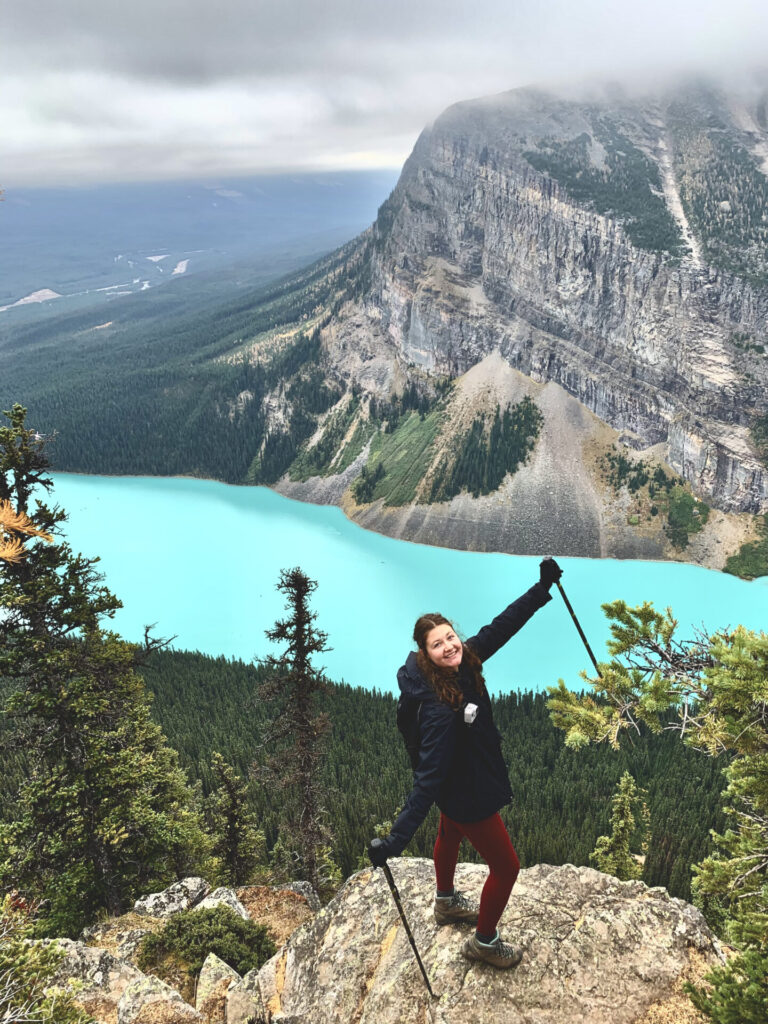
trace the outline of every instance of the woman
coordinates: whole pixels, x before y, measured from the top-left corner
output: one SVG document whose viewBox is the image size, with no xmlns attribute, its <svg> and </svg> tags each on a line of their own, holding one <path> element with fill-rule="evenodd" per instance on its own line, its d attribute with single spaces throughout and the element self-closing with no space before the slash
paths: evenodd
<svg viewBox="0 0 768 1024">
<path fill-rule="evenodd" d="M 419 651 L 411 653 L 397 675 L 402 698 L 418 702 L 419 757 L 410 794 L 387 839 L 371 841 L 368 854 L 376 867 L 402 852 L 435 802 L 442 812 L 434 852 L 437 887 L 434 912 L 437 923 L 463 922 L 476 924 L 476 932 L 464 943 L 463 955 L 504 969 L 518 965 L 523 954 L 501 940 L 497 926 L 521 866 L 498 811 L 511 800 L 512 795 L 481 665 L 496 652 L 550 599 L 549 589 L 563 574 L 551 557 L 540 562 L 540 580 L 474 636 L 462 644 L 448 619 L 438 614 L 422 616 L 416 623 L 413 636 Z M 461 838 L 467 838 L 486 861 L 490 870 L 477 908 L 453 887 L 454 875 Z"/>
</svg>

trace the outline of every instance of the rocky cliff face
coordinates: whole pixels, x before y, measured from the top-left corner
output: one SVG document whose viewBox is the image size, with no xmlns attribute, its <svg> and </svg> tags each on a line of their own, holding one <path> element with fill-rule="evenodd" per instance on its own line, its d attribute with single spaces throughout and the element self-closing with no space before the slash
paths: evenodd
<svg viewBox="0 0 768 1024">
<path fill-rule="evenodd" d="M 493 351 L 535 382 L 556 382 L 612 427 L 631 433 L 636 448 L 664 444 L 667 462 L 705 498 L 722 510 L 757 512 L 768 508 L 768 475 L 750 439 L 750 424 L 768 411 L 768 278 L 765 253 L 768 228 L 767 139 L 764 97 L 747 104 L 701 89 L 650 101 L 570 103 L 529 89 L 453 106 L 422 133 L 367 241 L 368 288 L 342 310 L 325 335 L 330 355 L 367 389 L 396 387 L 419 367 L 431 374 L 460 375 Z"/>
<path fill-rule="evenodd" d="M 434 876 L 431 862 L 408 858 L 393 863 L 393 871 L 436 998 L 430 999 L 381 871 L 363 871 L 352 877 L 330 905 L 293 935 L 286 946 L 258 974 L 267 1022 L 301 1024 L 428 1022 L 435 1024 L 516 1024 L 535 1021 L 550 1024 L 640 1024 L 654 1005 L 674 999 L 677 983 L 695 961 L 714 966 L 722 954 L 697 910 L 641 883 L 623 883 L 588 868 L 538 866 L 522 872 L 500 926 L 503 935 L 525 949 L 522 964 L 510 973 L 466 961 L 459 952 L 472 927 L 436 926 L 432 914 Z M 479 865 L 460 865 L 456 883 L 477 898 L 488 871 Z"/>
<path fill-rule="evenodd" d="M 296 892 L 273 891 L 265 904 L 261 891 L 240 890 L 254 918 L 269 926 L 283 946 L 269 962 L 242 977 L 211 952 L 206 959 L 188 1002 L 168 984 L 137 969 L 121 937 L 136 922 L 118 919 L 90 931 L 89 944 L 60 940 L 64 955 L 56 979 L 91 1016 L 105 1024 L 386 1024 L 405 1021 L 438 1024 L 521 1024 L 534 1021 L 550 1024 L 652 1024 L 670 1020 L 704 1024 L 681 989 L 683 979 L 697 978 L 723 960 L 723 952 L 697 909 L 641 882 L 622 882 L 588 868 L 539 866 L 522 871 L 500 925 L 502 934 L 525 951 L 521 965 L 509 973 L 463 959 L 459 952 L 471 926 L 436 926 L 432 911 L 434 876 L 431 861 L 403 857 L 391 865 L 412 930 L 429 975 L 435 999 L 429 997 L 382 872 L 368 869 L 351 876 L 329 905 L 313 914 Z M 154 929 L 188 902 L 190 886 L 182 883 L 139 904 L 139 917 Z M 456 884 L 477 899 L 488 872 L 481 865 L 459 864 Z M 302 915 L 296 919 L 297 905 L 286 906 L 287 897 L 302 903 Z M 293 926 L 284 929 L 286 909 L 290 911 Z"/>
</svg>

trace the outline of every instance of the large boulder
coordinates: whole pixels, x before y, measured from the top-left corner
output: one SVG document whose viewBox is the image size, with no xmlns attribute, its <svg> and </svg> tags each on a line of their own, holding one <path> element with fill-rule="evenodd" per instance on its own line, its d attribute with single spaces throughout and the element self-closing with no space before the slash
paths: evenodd
<svg viewBox="0 0 768 1024">
<path fill-rule="evenodd" d="M 117 1024 L 119 1003 L 125 991 L 131 983 L 141 980 L 145 977 L 136 967 L 116 957 L 107 950 L 86 945 L 82 942 L 59 938 L 56 943 L 65 953 L 57 968 L 56 975 L 52 980 L 54 985 L 72 990 L 75 1001 L 94 1019 L 105 1024 Z"/>
<path fill-rule="evenodd" d="M 202 878 L 193 876 L 182 879 L 161 892 L 148 895 L 138 900 L 134 905 L 134 913 L 154 917 L 168 917 L 176 913 L 190 908 L 198 903 L 205 897 L 209 890 L 209 884 Z"/>
<path fill-rule="evenodd" d="M 429 1019 L 438 1024 L 632 1024 L 653 1005 L 670 997 L 693 956 L 713 965 L 721 961 L 723 953 L 699 911 L 659 889 L 650 889 L 638 881 L 624 883 L 589 868 L 537 866 L 522 872 L 500 924 L 502 936 L 524 948 L 522 965 L 510 972 L 467 961 L 460 953 L 464 939 L 472 932 L 469 926 L 436 926 L 432 913 L 435 875 L 430 861 L 408 858 L 391 863 L 410 924 L 437 998 L 431 1002 L 382 872 L 368 869 L 351 877 L 331 903 L 292 935 L 286 946 L 259 971 L 259 985 L 268 1021 L 298 1024 L 335 1024 L 339 1021 L 382 1024 Z M 464 864 L 457 868 L 457 886 L 477 899 L 488 872 L 483 866 Z"/>
<path fill-rule="evenodd" d="M 244 920 L 250 920 L 250 915 L 241 902 L 233 889 L 224 887 L 221 887 L 216 889 L 194 906 L 194 910 L 210 909 L 223 906 L 227 907 L 232 910 Z"/>
<path fill-rule="evenodd" d="M 264 1014 L 257 970 L 251 970 L 242 979 L 231 983 L 226 993 L 226 1007 L 225 1016 L 226 1024 L 248 1024 L 248 1022 L 263 1022 Z"/>
<path fill-rule="evenodd" d="M 88 945 L 107 950 L 119 959 L 133 962 L 139 947 L 145 936 L 163 927 L 165 919 L 130 912 L 85 928 L 79 938 Z"/>
</svg>

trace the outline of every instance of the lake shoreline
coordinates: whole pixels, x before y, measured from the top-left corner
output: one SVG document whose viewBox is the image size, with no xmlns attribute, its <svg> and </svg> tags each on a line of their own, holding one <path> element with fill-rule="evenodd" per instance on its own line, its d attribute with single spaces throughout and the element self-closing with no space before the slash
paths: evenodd
<svg viewBox="0 0 768 1024">
<path fill-rule="evenodd" d="M 311 603 L 332 648 L 316 661 L 330 679 L 395 693 L 397 670 L 411 649 L 413 622 L 424 612 L 441 610 L 464 636 L 470 636 L 538 580 L 538 557 L 461 551 L 396 540 L 367 530 L 347 519 L 339 508 L 296 502 L 266 487 L 234 486 L 191 478 L 143 477 L 97 477 L 85 474 L 53 474 L 53 500 L 69 513 L 63 534 L 77 553 L 97 558 L 107 586 L 123 603 L 111 626 L 128 640 L 140 642 L 146 624 L 155 622 L 157 635 L 174 636 L 176 647 L 248 661 L 278 652 L 265 635 L 285 613 L 283 596 L 275 589 L 283 570 L 298 566 L 319 585 Z M 610 629 L 601 606 L 620 599 L 633 606 L 650 600 L 659 610 L 672 606 L 683 639 L 702 627 L 710 631 L 743 625 L 760 630 L 768 619 L 768 578 L 748 584 L 736 577 L 684 563 L 562 557 L 565 588 L 598 660 L 606 660 Z M 540 690 L 562 678 L 575 687 L 583 685 L 578 672 L 592 668 L 563 602 L 556 595 L 495 658 L 489 684 L 493 691 Z"/>
<path fill-rule="evenodd" d="M 337 487 L 333 487 L 331 499 L 326 498 L 327 490 L 317 490 L 317 483 L 324 484 L 329 478 L 314 477 L 304 482 L 292 482 L 286 475 L 274 485 L 231 483 L 214 478 L 183 474 L 168 476 L 157 476 L 136 474 L 94 474 L 77 471 L 52 470 L 56 476 L 80 478 L 101 478 L 113 480 L 182 480 L 216 484 L 229 488 L 246 491 L 260 489 L 279 494 L 289 500 L 316 507 L 333 507 L 339 509 L 349 522 L 368 532 L 400 541 L 444 550 L 505 555 L 524 557 L 541 557 L 545 556 L 590 558 L 596 561 L 640 561 L 652 563 L 690 565 L 724 573 L 724 568 L 707 560 L 680 557 L 654 557 L 629 551 L 625 553 L 595 554 L 571 550 L 556 550 L 551 548 L 515 549 L 513 545 L 506 546 L 468 542 L 462 545 L 442 542 L 434 527 L 428 540 L 422 538 L 423 529 L 408 530 L 402 519 L 415 513 L 421 527 L 428 516 L 424 514 L 441 506 L 414 506 L 384 508 L 382 500 L 368 506 L 357 506 L 352 499 L 336 496 Z M 451 503 L 479 501 L 468 495 L 462 495 Z M 472 520 L 473 525 L 479 527 L 482 535 L 483 521 Z M 700 536 L 695 534 L 694 543 L 700 540 Z"/>
</svg>

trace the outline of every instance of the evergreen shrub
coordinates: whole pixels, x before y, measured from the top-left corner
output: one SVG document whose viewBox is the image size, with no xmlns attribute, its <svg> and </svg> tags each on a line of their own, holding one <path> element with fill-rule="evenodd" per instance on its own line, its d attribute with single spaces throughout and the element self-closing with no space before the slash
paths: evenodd
<svg viewBox="0 0 768 1024">
<path fill-rule="evenodd" d="M 162 929 L 144 938 L 137 955 L 137 965 L 140 970 L 163 977 L 165 965 L 172 964 L 175 970 L 182 968 L 191 976 L 199 973 L 208 954 L 212 952 L 241 975 L 260 967 L 276 953 L 276 947 L 265 927 L 250 920 L 244 920 L 230 907 L 218 907 L 183 911 L 173 915 Z"/>
</svg>

